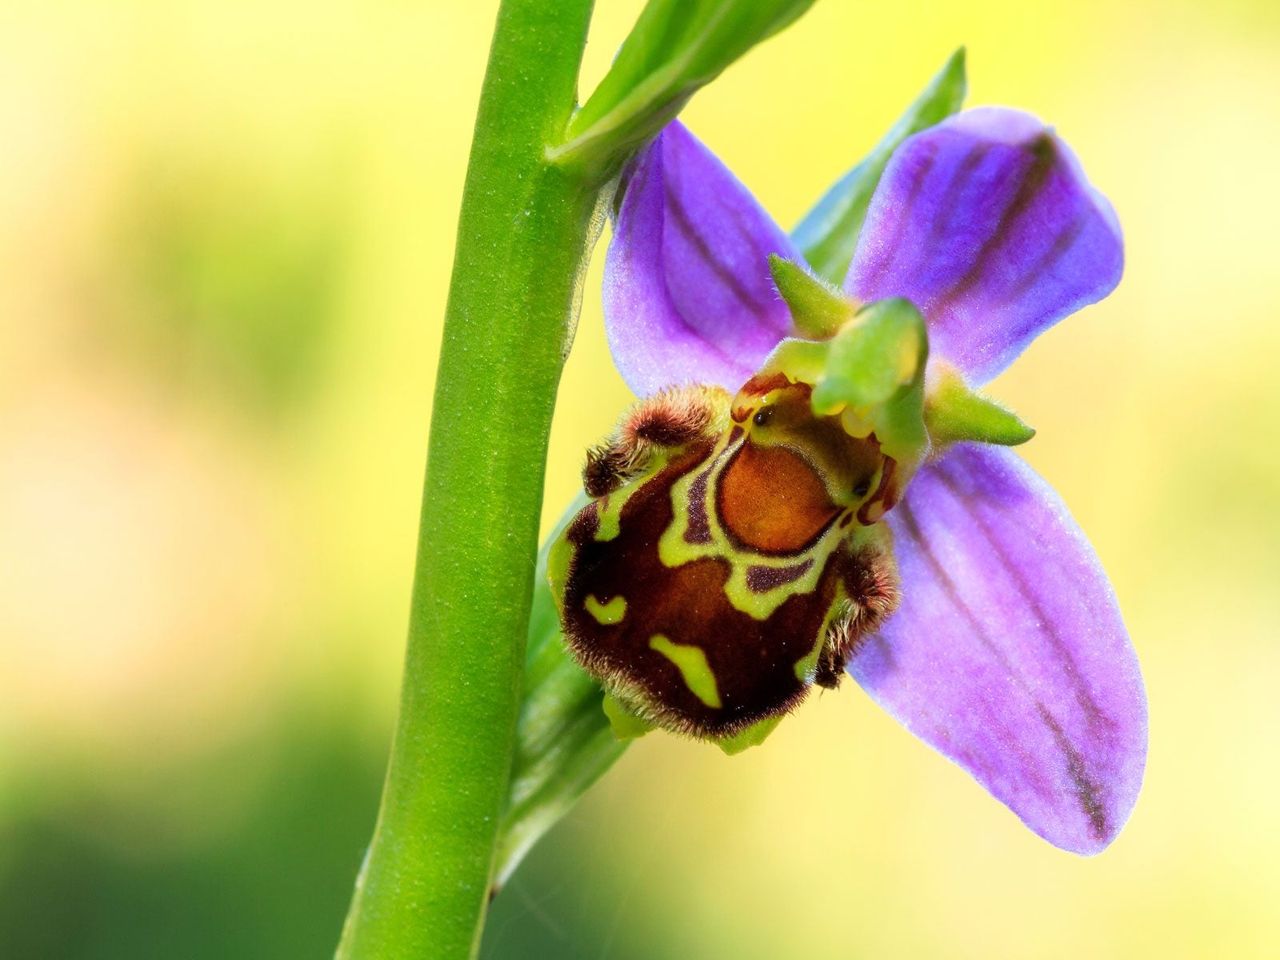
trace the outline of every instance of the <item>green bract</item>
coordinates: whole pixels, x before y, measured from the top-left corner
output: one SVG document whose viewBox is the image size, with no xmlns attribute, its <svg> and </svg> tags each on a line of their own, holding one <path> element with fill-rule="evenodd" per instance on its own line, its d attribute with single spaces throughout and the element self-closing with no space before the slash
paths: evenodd
<svg viewBox="0 0 1280 960">
<path fill-rule="evenodd" d="M 646 142 L 677 114 L 692 95 L 753 46 L 787 26 L 813 4 L 812 0 L 650 0 L 601 83 L 569 123 L 562 143 L 552 147 L 548 154 L 556 163 L 609 169 L 629 151 Z"/>
</svg>

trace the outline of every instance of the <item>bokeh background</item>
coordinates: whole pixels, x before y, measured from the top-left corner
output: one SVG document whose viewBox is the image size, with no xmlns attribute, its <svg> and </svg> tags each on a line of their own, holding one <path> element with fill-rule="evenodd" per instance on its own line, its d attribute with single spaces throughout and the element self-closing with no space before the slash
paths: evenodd
<svg viewBox="0 0 1280 960">
<path fill-rule="evenodd" d="M 373 815 L 394 711 L 437 345 L 470 130 L 496 2 L 243 0 L 0 1 L 0 958 L 319 957 L 331 951 Z M 787 225 L 871 145 L 959 43 L 969 46 L 971 103 L 1019 104 L 1056 123 L 1117 207 L 1128 236 L 1128 273 L 1117 294 L 1045 335 L 993 389 L 1041 431 L 1024 453 L 1063 493 L 1109 568 L 1145 669 L 1151 705 L 1151 753 L 1145 789 L 1127 831 L 1102 857 L 1082 861 L 1042 843 L 963 775 L 891 722 L 852 685 L 813 700 L 766 744 L 738 758 L 659 735 L 642 740 L 535 853 L 495 905 L 483 952 L 487 958 L 1274 957 L 1280 954 L 1280 455 L 1280 323 L 1280 7 L 1268 0 L 822 2 L 694 99 L 685 118 Z M 583 448 L 606 432 L 629 398 L 603 345 L 596 263 L 560 399 L 548 471 L 547 522 L 572 495 Z M 584 77 L 595 82 L 640 6 L 638 0 L 600 0 Z"/>
</svg>

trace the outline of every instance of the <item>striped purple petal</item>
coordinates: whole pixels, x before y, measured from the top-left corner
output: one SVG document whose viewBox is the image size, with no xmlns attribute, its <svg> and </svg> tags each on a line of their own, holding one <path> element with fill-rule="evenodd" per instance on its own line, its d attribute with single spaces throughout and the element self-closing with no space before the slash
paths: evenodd
<svg viewBox="0 0 1280 960">
<path fill-rule="evenodd" d="M 871 696 L 916 735 L 967 770 L 1035 832 L 1059 847 L 1085 855 L 1099 852 L 1117 835 L 1133 807 L 1142 779 L 1146 749 L 1146 701 L 1140 672 L 1112 591 L 1092 549 L 1057 495 L 1015 454 L 1004 448 L 963 444 L 917 474 L 903 502 L 889 515 L 902 579 L 903 606 L 849 663 L 849 671 Z"/>
<path fill-rule="evenodd" d="M 914 302 L 928 320 L 931 354 L 951 361 L 977 385 L 1001 372 L 1037 335 L 1067 315 L 1106 296 L 1118 284 L 1124 263 L 1120 228 L 1108 200 L 1091 187 L 1072 151 L 1035 117 L 1013 110 L 993 107 L 968 110 L 910 138 L 895 153 L 873 197 L 845 287 L 864 301 L 900 295 Z"/>
<path fill-rule="evenodd" d="M 767 259 L 770 253 L 801 260 L 792 242 L 725 166 L 678 122 L 673 122 L 637 159 L 632 168 L 605 263 L 604 300 L 606 330 L 616 366 L 633 391 L 642 396 L 681 382 L 715 383 L 733 391 L 749 378 L 790 327 L 790 315 L 773 286 Z"/>
</svg>

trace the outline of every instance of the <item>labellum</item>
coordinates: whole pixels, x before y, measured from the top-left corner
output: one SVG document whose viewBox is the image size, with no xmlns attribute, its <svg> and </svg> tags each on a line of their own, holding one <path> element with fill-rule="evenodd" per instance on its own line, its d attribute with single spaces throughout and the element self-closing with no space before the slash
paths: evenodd
<svg viewBox="0 0 1280 960">
<path fill-rule="evenodd" d="M 571 521 L 551 555 L 550 574 L 570 651 L 611 695 L 615 726 L 656 727 L 717 741 L 730 750 L 756 742 L 815 685 L 835 688 L 852 651 L 897 605 L 897 586 L 886 525 L 873 523 L 893 490 L 894 463 L 874 436 L 851 437 L 838 417 L 814 414 L 810 386 L 777 371 L 752 377 L 733 398 L 720 387 L 680 387 L 641 401 L 625 416 L 615 436 L 589 455 L 583 483 L 593 500 Z"/>
</svg>

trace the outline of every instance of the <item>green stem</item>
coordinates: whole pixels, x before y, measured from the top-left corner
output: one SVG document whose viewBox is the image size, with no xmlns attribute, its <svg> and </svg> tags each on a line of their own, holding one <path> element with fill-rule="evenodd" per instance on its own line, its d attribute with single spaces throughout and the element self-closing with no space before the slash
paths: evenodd
<svg viewBox="0 0 1280 960">
<path fill-rule="evenodd" d="M 584 267 L 600 227 L 601 187 L 545 162 L 547 146 L 561 138 L 571 110 L 593 0 L 505 0 L 501 5 L 481 100 L 462 205 L 431 429 L 401 705 L 378 821 L 338 950 L 340 960 L 471 956 L 478 945 L 513 755 L 548 435 L 557 386 L 578 310 Z"/>
</svg>

